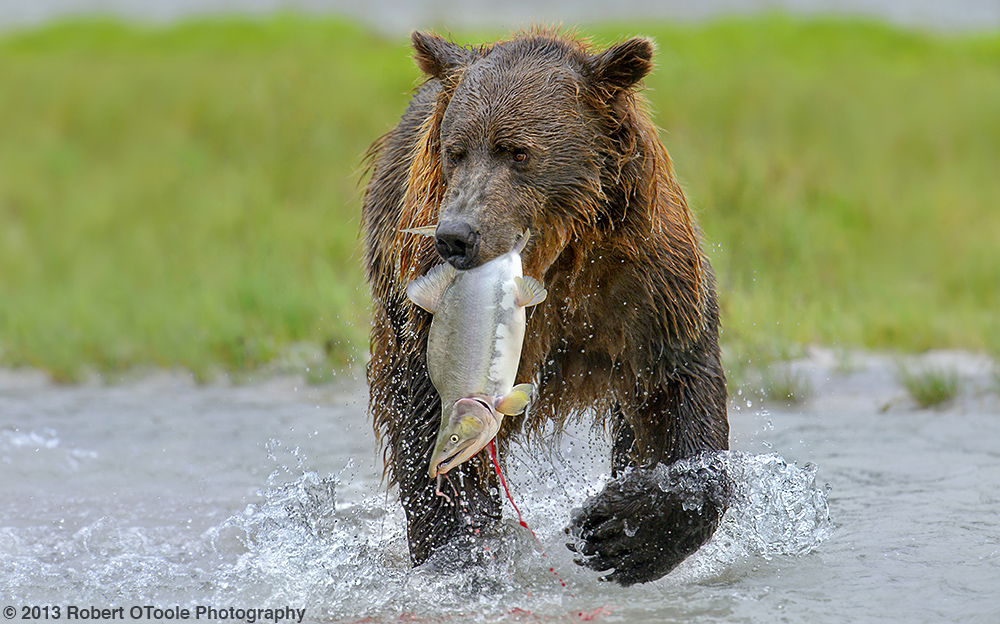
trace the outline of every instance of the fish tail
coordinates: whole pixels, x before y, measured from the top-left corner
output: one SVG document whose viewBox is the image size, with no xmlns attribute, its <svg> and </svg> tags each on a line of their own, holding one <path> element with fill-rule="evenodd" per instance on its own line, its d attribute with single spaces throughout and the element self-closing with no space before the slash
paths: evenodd
<svg viewBox="0 0 1000 624">
<path fill-rule="evenodd" d="M 436 225 L 430 225 L 428 226 L 424 226 L 404 229 L 400 230 L 401 232 L 423 236 L 434 236 L 436 231 Z"/>
<path fill-rule="evenodd" d="M 515 244 L 513 250 L 515 253 L 520 254 L 525 247 L 530 237 L 530 229 L 525 229 L 525 230 L 518 239 Z"/>
</svg>

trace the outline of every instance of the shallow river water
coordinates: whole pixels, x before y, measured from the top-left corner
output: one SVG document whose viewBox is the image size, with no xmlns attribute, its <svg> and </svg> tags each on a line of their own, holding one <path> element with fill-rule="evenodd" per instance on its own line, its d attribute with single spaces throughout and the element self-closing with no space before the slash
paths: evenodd
<svg viewBox="0 0 1000 624">
<path fill-rule="evenodd" d="M 595 574 L 574 565 L 561 537 L 569 509 L 600 488 L 608 470 L 605 444 L 585 427 L 569 433 L 549 451 L 515 447 L 509 478 L 513 496 L 543 544 L 545 559 L 515 522 L 508 504 L 513 553 L 483 570 L 450 574 L 408 567 L 402 514 L 394 494 L 383 486 L 374 437 L 365 416 L 366 390 L 359 380 L 349 377 L 329 386 L 311 387 L 283 378 L 240 386 L 195 386 L 183 376 L 163 374 L 114 386 L 55 387 L 31 375 L 9 374 L 0 380 L 0 609 L 13 606 L 17 616 L 67 615 L 69 607 L 122 609 L 127 622 L 134 606 L 162 609 L 152 619 L 202 607 L 220 610 L 199 619 L 250 621 L 250 609 L 305 608 L 303 622 L 485 621 L 733 622 L 1000 622 L 1000 411 L 995 390 L 970 392 L 948 410 L 914 410 L 888 376 L 862 366 L 851 373 L 814 369 L 814 398 L 800 406 L 759 405 L 755 398 L 733 397 L 730 470 L 741 487 L 714 540 L 663 580 L 626 589 L 597 581 Z M 554 566 L 566 589 L 547 569 Z"/>
</svg>

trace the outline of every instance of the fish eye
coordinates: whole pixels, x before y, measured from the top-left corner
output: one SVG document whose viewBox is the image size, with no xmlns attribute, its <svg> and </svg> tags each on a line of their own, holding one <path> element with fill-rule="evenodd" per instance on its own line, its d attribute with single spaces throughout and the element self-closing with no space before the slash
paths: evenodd
<svg viewBox="0 0 1000 624">
<path fill-rule="evenodd" d="M 450 442 L 453 444 L 457 444 L 459 441 L 459 437 L 457 434 L 453 434 L 450 438 Z"/>
</svg>

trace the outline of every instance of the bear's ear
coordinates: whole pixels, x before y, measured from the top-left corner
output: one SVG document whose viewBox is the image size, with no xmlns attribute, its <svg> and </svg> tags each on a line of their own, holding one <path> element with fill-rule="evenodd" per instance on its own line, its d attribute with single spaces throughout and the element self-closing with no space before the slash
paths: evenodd
<svg viewBox="0 0 1000 624">
<path fill-rule="evenodd" d="M 422 72 L 433 78 L 442 79 L 455 68 L 470 61 L 470 52 L 463 48 L 436 35 L 413 30 L 411 37 L 415 61 Z"/>
<path fill-rule="evenodd" d="M 611 47 L 599 54 L 590 57 L 589 70 L 590 78 L 597 83 L 602 85 L 611 93 L 631 88 L 650 72 L 653 66 L 652 61 L 654 50 L 654 45 L 652 41 L 646 38 L 636 37 Z"/>
</svg>

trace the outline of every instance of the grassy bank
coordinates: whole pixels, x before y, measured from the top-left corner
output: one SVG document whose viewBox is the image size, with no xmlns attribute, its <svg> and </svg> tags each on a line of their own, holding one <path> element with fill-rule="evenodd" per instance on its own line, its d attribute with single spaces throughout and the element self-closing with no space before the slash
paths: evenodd
<svg viewBox="0 0 1000 624">
<path fill-rule="evenodd" d="M 360 161 L 369 143 L 395 123 L 417 78 L 404 39 L 388 40 L 341 22 L 280 17 L 259 21 L 199 21 L 154 30 L 111 23 L 73 22 L 0 36 L 0 365 L 42 367 L 61 379 L 74 380 L 89 368 L 108 373 L 145 365 L 186 367 L 205 378 L 217 370 L 253 370 L 301 342 L 321 345 L 325 368 L 339 367 L 366 349 L 368 295 L 361 276 L 358 233 Z M 734 366 L 758 354 L 773 355 L 806 343 L 912 351 L 932 347 L 1000 349 L 1000 215 L 1000 36 L 932 37 L 865 23 L 800 23 L 770 18 L 685 27 L 625 24 L 585 29 L 603 43 L 634 32 L 653 36 L 659 43 L 658 68 L 646 83 L 657 121 L 703 227 L 719 280 L 727 344 Z M 492 34 L 454 35 L 461 41 L 485 40 Z"/>
</svg>

